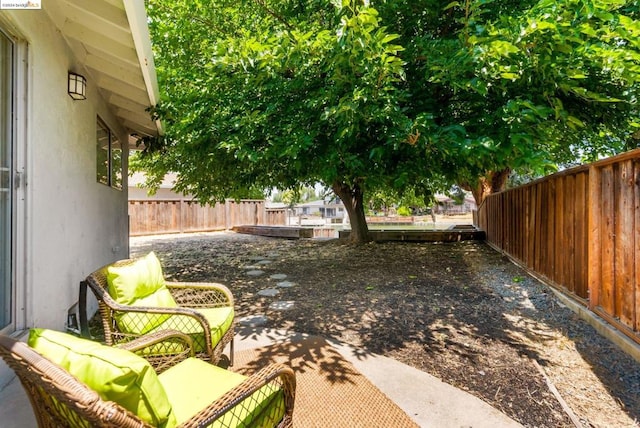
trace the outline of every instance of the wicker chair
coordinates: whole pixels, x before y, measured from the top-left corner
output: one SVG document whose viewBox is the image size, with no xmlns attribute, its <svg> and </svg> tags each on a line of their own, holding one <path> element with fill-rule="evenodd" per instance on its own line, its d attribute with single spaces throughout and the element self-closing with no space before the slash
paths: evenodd
<svg viewBox="0 0 640 428">
<path fill-rule="evenodd" d="M 50 427 L 138 427 L 153 428 L 151 425 L 113 401 L 105 401 L 98 394 L 61 367 L 44 357 L 26 344 L 4 335 L 0 335 L 0 357 L 14 370 L 26 392 L 34 411 L 39 428 Z M 290 368 L 279 364 L 273 364 L 264 368 L 227 392 L 187 420 L 180 423 L 179 427 L 204 427 L 213 425 L 227 428 L 246 425 L 239 423 L 236 415 L 243 412 L 243 406 L 247 406 L 247 402 L 266 399 L 261 389 L 268 385 L 282 391 L 284 406 L 284 415 L 276 426 L 280 428 L 292 427 L 292 417 L 295 394 L 295 376 Z M 159 341 L 167 340 L 174 332 L 164 331 L 151 336 L 137 339 L 120 347 L 125 349 L 140 352 L 145 355 L 150 346 L 156 349 Z M 174 362 L 181 360 L 178 365 L 194 359 L 184 360 L 185 352 L 173 354 Z M 201 382 L 216 382 L 204 376 Z M 174 342 L 170 348 L 176 349 Z M 194 360 L 202 364 L 208 364 L 201 361 Z"/>
<path fill-rule="evenodd" d="M 170 322 L 164 322 L 162 328 L 178 330 L 192 335 L 197 357 L 210 361 L 214 364 L 218 363 L 226 345 L 230 344 L 229 364 L 233 365 L 235 319 L 226 329 L 221 325 L 212 325 L 204 312 L 217 308 L 229 308 L 233 311 L 234 302 L 232 294 L 226 286 L 216 283 L 165 282 L 178 307 L 160 307 L 123 305 L 114 300 L 109 292 L 108 272 L 110 267 L 116 268 L 129 266 L 141 259 L 124 259 L 105 266 L 90 274 L 81 286 L 88 285 L 98 300 L 105 343 L 111 346 L 129 341 L 148 333 L 142 329 L 135 331 L 125 328 L 119 321 L 123 315 L 128 317 L 128 324 L 136 323 L 141 324 L 148 323 L 149 317 L 171 318 Z M 192 334 L 197 329 L 198 334 Z"/>
</svg>

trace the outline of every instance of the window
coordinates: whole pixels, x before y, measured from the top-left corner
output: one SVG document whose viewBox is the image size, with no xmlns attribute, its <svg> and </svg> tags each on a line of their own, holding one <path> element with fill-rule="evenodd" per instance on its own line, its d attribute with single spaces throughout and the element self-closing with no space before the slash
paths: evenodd
<svg viewBox="0 0 640 428">
<path fill-rule="evenodd" d="M 122 148 L 120 143 L 116 136 L 107 126 L 103 121 L 98 118 L 97 123 L 97 155 L 96 159 L 97 163 L 97 181 L 108 186 L 121 190 L 123 182 L 122 175 L 123 169 Z"/>
<path fill-rule="evenodd" d="M 13 254 L 12 250 L 13 236 L 14 189 L 13 182 L 14 167 L 13 156 L 13 131 L 11 119 L 14 94 L 13 85 L 14 63 L 14 45 L 5 35 L 0 32 L 0 329 L 7 327 L 14 321 L 13 301 Z"/>
</svg>

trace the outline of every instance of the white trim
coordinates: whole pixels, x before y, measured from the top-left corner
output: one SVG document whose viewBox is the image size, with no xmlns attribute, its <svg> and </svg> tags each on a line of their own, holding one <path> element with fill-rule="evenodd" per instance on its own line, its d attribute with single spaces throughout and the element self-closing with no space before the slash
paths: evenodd
<svg viewBox="0 0 640 428">
<path fill-rule="evenodd" d="M 154 106 L 159 102 L 159 89 L 157 81 L 157 77 L 150 40 L 150 35 L 147 23 L 147 16 L 143 0 L 123 0 L 138 58 L 151 105 Z M 161 121 L 155 120 L 159 135 L 163 134 Z"/>
<path fill-rule="evenodd" d="M 15 208 L 14 268 L 15 314 L 15 330 L 23 330 L 29 326 L 32 313 L 32 285 L 27 274 L 27 261 L 31 259 L 27 253 L 30 247 L 29 233 L 26 220 L 30 217 L 27 193 L 28 175 L 28 129 L 30 114 L 30 100 L 29 85 L 32 71 L 29 67 L 30 60 L 28 44 L 24 41 L 18 39 L 15 43 L 15 88 L 16 94 L 15 101 L 14 144 L 14 162 L 15 172 L 19 177 L 18 185 L 15 189 Z"/>
</svg>

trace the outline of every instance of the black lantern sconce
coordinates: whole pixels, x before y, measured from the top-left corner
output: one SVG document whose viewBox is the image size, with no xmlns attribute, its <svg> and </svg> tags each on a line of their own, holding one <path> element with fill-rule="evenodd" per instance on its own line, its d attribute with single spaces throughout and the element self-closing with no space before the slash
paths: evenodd
<svg viewBox="0 0 640 428">
<path fill-rule="evenodd" d="M 77 100 L 86 100 L 86 78 L 83 76 L 69 71 L 68 76 L 68 93 L 72 99 Z"/>
</svg>

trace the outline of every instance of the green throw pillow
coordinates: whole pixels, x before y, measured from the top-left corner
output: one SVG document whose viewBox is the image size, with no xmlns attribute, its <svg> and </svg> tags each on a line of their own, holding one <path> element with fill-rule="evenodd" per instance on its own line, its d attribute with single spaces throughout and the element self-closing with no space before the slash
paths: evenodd
<svg viewBox="0 0 640 428">
<path fill-rule="evenodd" d="M 178 307 L 165 283 L 160 262 L 154 253 L 150 253 L 125 266 L 109 266 L 107 270 L 108 292 L 115 301 L 123 305 L 157 307 Z M 121 330 L 128 333 L 145 334 L 166 321 L 169 315 L 148 314 L 137 312 L 116 314 L 116 320 Z"/>
<path fill-rule="evenodd" d="M 31 329 L 28 344 L 41 355 L 60 366 L 100 395 L 102 399 L 115 402 L 135 414 L 143 420 L 152 425 L 166 428 L 176 426 L 176 421 L 172 407 L 168 400 L 166 393 L 156 373 L 148 362 L 134 353 L 56 331 L 41 329 Z"/>
</svg>

